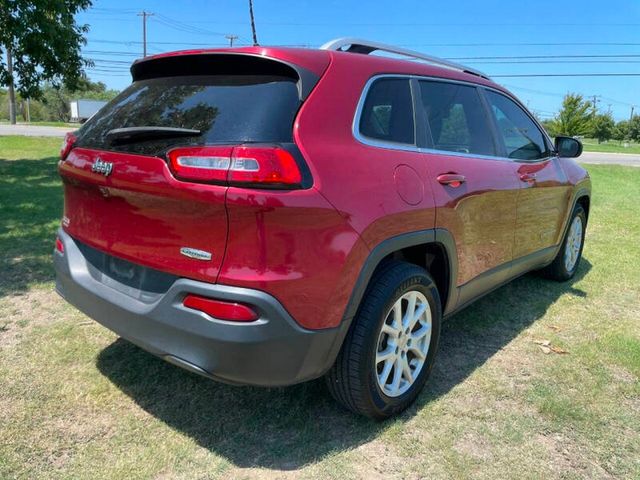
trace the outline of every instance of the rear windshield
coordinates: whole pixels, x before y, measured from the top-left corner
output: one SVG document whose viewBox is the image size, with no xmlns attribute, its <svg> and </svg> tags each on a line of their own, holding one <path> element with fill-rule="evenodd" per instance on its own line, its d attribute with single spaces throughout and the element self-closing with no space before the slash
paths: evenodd
<svg viewBox="0 0 640 480">
<path fill-rule="evenodd" d="M 150 155 L 161 155 L 174 145 L 200 145 L 222 143 L 262 142 L 284 143 L 292 141 L 293 122 L 300 103 L 296 81 L 290 77 L 267 75 L 226 75 L 164 77 L 135 82 L 101 110 L 80 129 L 77 145 L 82 147 Z M 111 142 L 107 137 L 108 131 L 119 128 L 149 126 L 183 128 L 200 130 L 200 135 L 188 137 L 143 139 L 125 143 Z"/>
</svg>

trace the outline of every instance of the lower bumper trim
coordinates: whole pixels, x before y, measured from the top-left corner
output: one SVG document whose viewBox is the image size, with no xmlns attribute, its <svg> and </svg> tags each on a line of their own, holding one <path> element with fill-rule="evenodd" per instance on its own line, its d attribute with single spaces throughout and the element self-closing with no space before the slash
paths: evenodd
<svg viewBox="0 0 640 480">
<path fill-rule="evenodd" d="M 301 328 L 276 299 L 263 291 L 207 283 L 183 278 L 179 278 L 151 303 L 126 294 L 126 290 L 112 287 L 113 279 L 105 284 L 89 273 L 86 260 L 74 239 L 60 229 L 59 236 L 64 245 L 64 255 L 54 251 L 54 263 L 56 271 L 56 289 L 67 301 L 95 320 L 124 338 L 173 364 L 195 373 L 227 383 L 263 386 L 281 386 L 294 384 L 321 376 L 330 368 L 334 361 L 345 333 L 345 326 L 333 329 L 309 330 Z M 202 312 L 184 307 L 183 300 L 187 293 L 252 305 L 259 317 L 255 322 L 231 322 L 213 318 Z"/>
</svg>

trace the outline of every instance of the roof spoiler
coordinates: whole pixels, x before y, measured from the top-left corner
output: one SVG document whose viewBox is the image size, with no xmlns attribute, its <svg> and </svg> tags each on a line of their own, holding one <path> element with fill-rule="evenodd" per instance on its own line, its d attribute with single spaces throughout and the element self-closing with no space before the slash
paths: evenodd
<svg viewBox="0 0 640 480">
<path fill-rule="evenodd" d="M 304 101 L 317 83 L 320 77 L 306 68 L 275 58 L 250 53 L 223 51 L 219 52 L 204 52 L 143 58 L 135 61 L 130 68 L 133 81 L 137 81 L 163 77 L 186 75 L 252 75 L 261 74 L 283 76 L 296 79 L 300 101 Z"/>
</svg>

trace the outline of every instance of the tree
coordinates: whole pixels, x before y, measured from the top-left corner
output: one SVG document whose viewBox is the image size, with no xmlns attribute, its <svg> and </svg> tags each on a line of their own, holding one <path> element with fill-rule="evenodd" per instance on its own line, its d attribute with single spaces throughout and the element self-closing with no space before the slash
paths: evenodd
<svg viewBox="0 0 640 480">
<path fill-rule="evenodd" d="M 593 117 L 592 124 L 592 135 L 597 139 L 599 143 L 606 141 L 612 138 L 615 126 L 615 123 L 610 113 L 604 114 L 598 114 Z"/>
<path fill-rule="evenodd" d="M 612 139 L 621 141 L 625 140 L 629 138 L 629 121 L 623 120 L 617 123 L 613 131 Z"/>
<path fill-rule="evenodd" d="M 559 135 L 575 136 L 584 135 L 590 131 L 592 118 L 593 116 L 591 110 L 592 106 L 591 102 L 583 100 L 582 95 L 570 93 L 564 97 L 561 110 L 553 121 L 553 130 Z"/>
<path fill-rule="evenodd" d="M 93 82 L 87 79 L 82 79 L 75 91 L 71 91 L 63 86 L 61 87 L 55 86 L 49 82 L 45 82 L 42 87 L 42 94 L 39 100 L 32 100 L 30 103 L 30 115 L 31 121 L 61 121 L 66 122 L 70 120 L 70 109 L 69 104 L 71 100 L 78 99 L 82 99 L 103 100 L 108 101 L 114 98 L 119 92 L 116 90 L 107 89 L 106 85 L 101 82 Z M 8 102 L 6 90 L 0 89 L 0 119 L 4 119 L 7 111 Z M 17 115 L 22 114 L 25 121 L 25 100 L 18 94 L 16 97 L 16 111 Z"/>
<path fill-rule="evenodd" d="M 540 122 L 549 135 L 551 137 L 555 137 L 559 135 L 559 134 L 556 130 L 556 126 L 554 120 L 551 119 L 547 119 Z"/>
<path fill-rule="evenodd" d="M 628 133 L 629 138 L 635 141 L 640 142 L 640 116 L 634 116 L 628 123 L 629 126 Z"/>
<path fill-rule="evenodd" d="M 43 86 L 41 99 L 48 118 L 42 120 L 64 121 L 65 122 L 69 121 L 70 117 L 69 105 L 71 100 L 78 99 L 104 100 L 108 101 L 115 97 L 119 92 L 112 90 L 108 90 L 105 84 L 101 82 L 92 82 L 84 77 L 79 82 L 76 88 L 72 91 L 64 86 L 60 87 L 47 82 Z"/>
<path fill-rule="evenodd" d="M 86 44 L 84 36 L 88 30 L 88 25 L 78 25 L 75 21 L 75 14 L 90 7 L 93 0 L 0 0 L 0 86 L 7 86 L 10 106 L 10 122 L 15 123 L 16 104 L 15 99 L 15 89 L 24 98 L 39 98 L 42 94 L 41 85 L 43 81 L 50 81 L 57 85 L 63 84 L 72 89 L 76 87 L 83 74 L 83 68 L 92 64 L 81 57 L 80 47 Z M 4 54 L 6 61 L 1 58 Z"/>
</svg>

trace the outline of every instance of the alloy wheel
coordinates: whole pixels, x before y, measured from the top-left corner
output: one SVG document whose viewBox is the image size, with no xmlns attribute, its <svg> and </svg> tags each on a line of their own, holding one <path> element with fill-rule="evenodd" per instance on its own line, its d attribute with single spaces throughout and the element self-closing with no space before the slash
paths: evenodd
<svg viewBox="0 0 640 480">
<path fill-rule="evenodd" d="M 410 291 L 401 296 L 390 309 L 383 324 L 378 338 L 375 362 L 376 376 L 379 387 L 386 396 L 397 397 L 403 394 L 413 385 L 424 365 L 428 354 L 431 337 L 432 321 L 431 308 L 425 295 L 418 291 Z"/>
<path fill-rule="evenodd" d="M 564 262 L 566 270 L 570 272 L 574 269 L 579 257 L 582 242 L 583 232 L 583 224 L 581 216 L 576 216 L 573 220 L 568 233 L 565 248 Z"/>
</svg>

